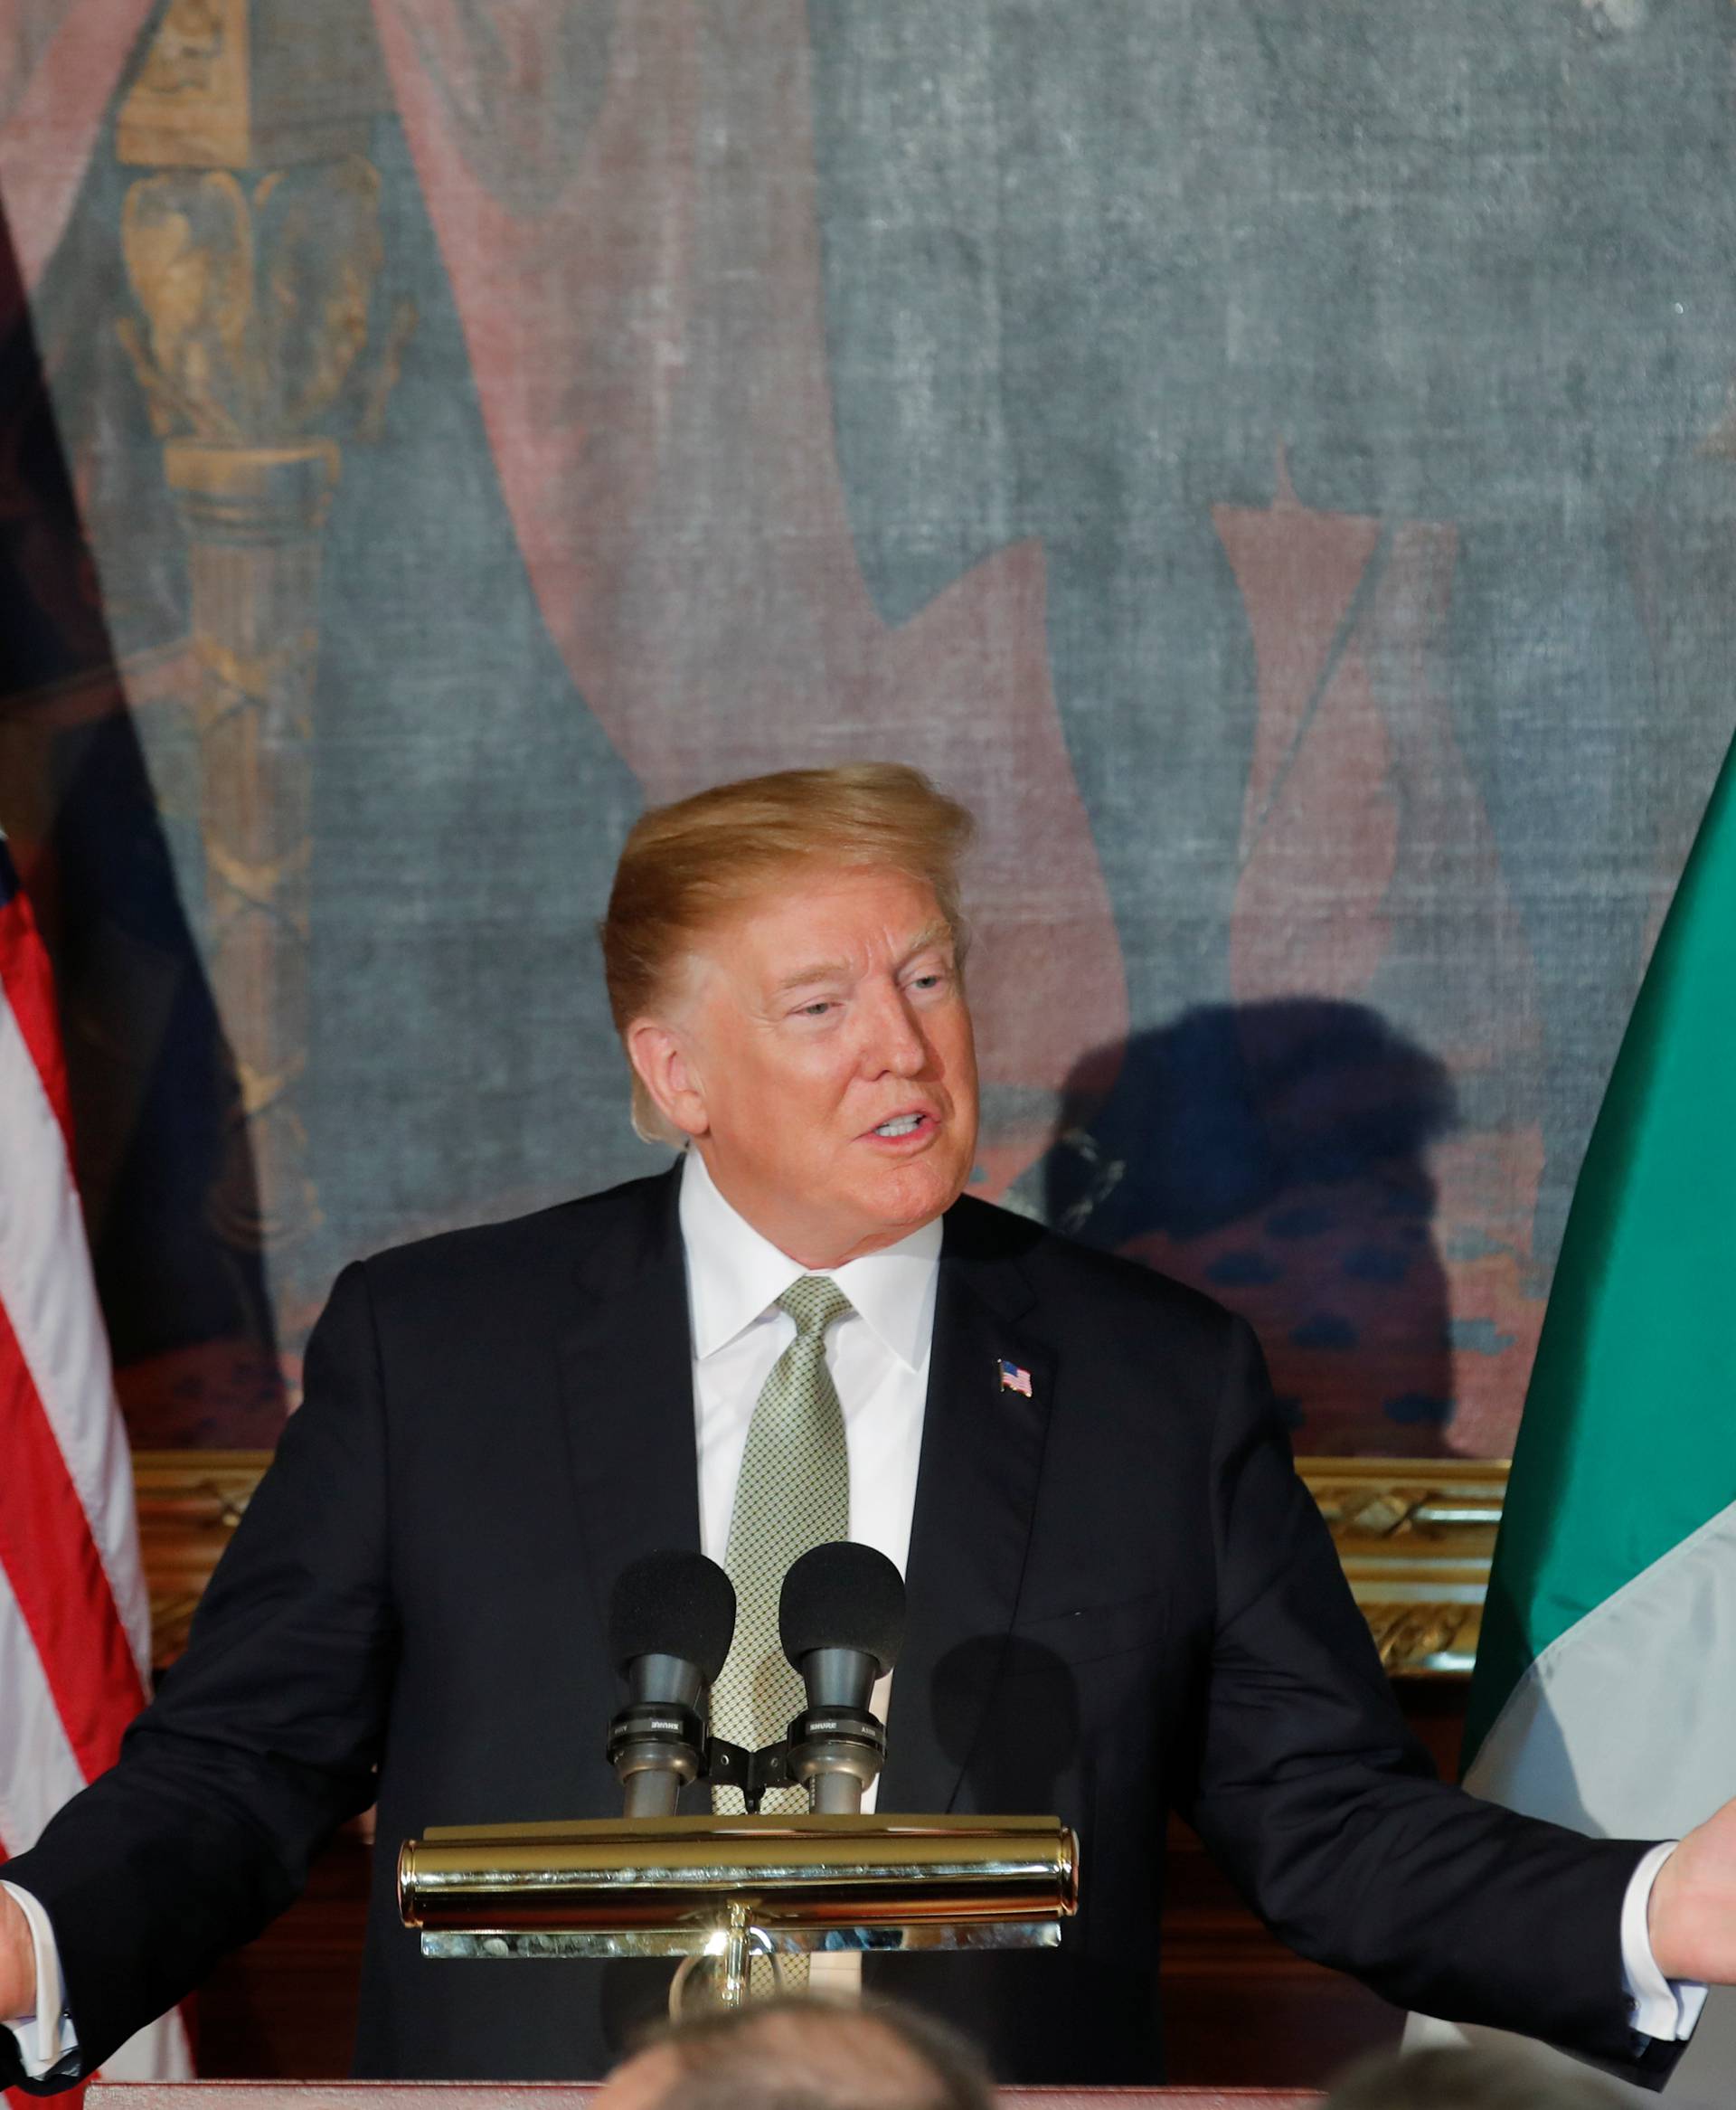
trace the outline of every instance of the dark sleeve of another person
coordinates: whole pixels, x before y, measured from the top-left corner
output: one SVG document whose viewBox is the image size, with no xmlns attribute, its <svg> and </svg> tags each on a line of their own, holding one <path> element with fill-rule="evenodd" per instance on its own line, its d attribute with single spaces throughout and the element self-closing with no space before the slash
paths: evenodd
<svg viewBox="0 0 1736 2110">
<path fill-rule="evenodd" d="M 4 1874 L 42 1901 L 56 1935 L 78 2055 L 33 2091 L 46 2093 L 87 2075 L 128 2037 L 193 1991 L 224 1954 L 248 1941 L 300 1893 L 313 1856 L 340 1823 L 371 1803 L 397 1644 L 386 1550 L 386 1462 L 378 1353 L 365 1272 L 355 1264 L 340 1277 L 307 1351 L 305 1397 L 204 1595 L 184 1654 L 125 1738 L 118 1762 L 56 1814 L 35 1846 L 6 1864 Z M 0 2030 L 0 2055 L 14 2051 L 11 2033 Z"/>
<path fill-rule="evenodd" d="M 1318 1509 L 1293 1470 L 1288 1440 L 1274 1413 L 1262 1358 L 1250 1330 L 1236 1320 L 1214 1451 L 1212 1488 L 1219 1591 L 1216 1632 L 1194 1788 L 1184 1812 L 1271 1929 L 1304 1955 L 1351 1973 L 1399 2007 L 1541 2037 L 1649 2086 L 1661 2086 L 1682 2048 L 1635 2036 L 1622 1978 L 1619 1925 L 1625 1889 L 1646 1843 L 1591 1840 L 1562 1827 L 1518 1816 L 1443 1784 L 1404 1724 Z"/>
</svg>

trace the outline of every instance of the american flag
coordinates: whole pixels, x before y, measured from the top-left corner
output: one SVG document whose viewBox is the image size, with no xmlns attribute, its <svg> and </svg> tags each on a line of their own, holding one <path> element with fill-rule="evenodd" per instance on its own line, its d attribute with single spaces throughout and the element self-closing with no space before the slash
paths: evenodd
<svg viewBox="0 0 1736 2110">
<path fill-rule="evenodd" d="M 31 1846 L 57 1808 L 115 1761 L 123 1730 L 144 1704 L 149 1667 L 149 1613 L 139 1554 L 129 1452 L 118 1409 L 72 1167 L 69 1103 L 49 960 L 2 837 L 0 840 L 0 1862 Z M 182 2077 L 192 2070 L 181 2018 L 173 2013 L 125 2045 L 102 2068 L 108 2078 Z"/>
<path fill-rule="evenodd" d="M 1032 1382 L 1029 1371 L 1009 1360 L 1001 1358 L 999 1364 L 1001 1388 L 1017 1393 L 1028 1398 L 1033 1396 Z"/>
</svg>

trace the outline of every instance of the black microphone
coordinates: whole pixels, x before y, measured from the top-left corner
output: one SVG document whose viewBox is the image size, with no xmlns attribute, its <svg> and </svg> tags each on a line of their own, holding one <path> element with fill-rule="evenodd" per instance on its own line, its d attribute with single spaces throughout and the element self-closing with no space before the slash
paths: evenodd
<svg viewBox="0 0 1736 2110">
<path fill-rule="evenodd" d="M 792 1779 L 809 1784 L 816 1812 L 854 1814 L 860 1811 L 863 1793 L 882 1769 L 885 1749 L 884 1726 L 868 1710 L 874 1683 L 894 1665 L 903 1639 L 905 1587 L 896 1566 L 876 1549 L 842 1539 L 816 1546 L 790 1566 L 782 1587 L 779 1610 L 780 1639 L 787 1657 L 803 1678 L 808 1706 L 789 1727 L 788 1767 Z"/>
<path fill-rule="evenodd" d="M 681 1788 L 699 1775 L 705 1741 L 702 1708 L 704 1690 L 716 1679 L 729 1651 L 736 1617 L 735 1592 L 724 1570 L 698 1553 L 667 1550 L 644 1555 L 621 1572 L 610 1597 L 608 1639 L 611 1661 L 628 1686 L 628 1703 L 611 1721 L 606 1754 L 624 1789 L 624 1816 L 659 1817 L 675 1815 Z"/>
</svg>

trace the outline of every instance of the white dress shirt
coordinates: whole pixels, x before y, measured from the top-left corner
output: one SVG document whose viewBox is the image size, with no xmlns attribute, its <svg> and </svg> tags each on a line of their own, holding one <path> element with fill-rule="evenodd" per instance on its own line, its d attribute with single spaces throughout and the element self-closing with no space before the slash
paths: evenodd
<svg viewBox="0 0 1736 2110">
<path fill-rule="evenodd" d="M 826 1359 L 844 1413 L 849 1465 L 851 1537 L 886 1554 L 902 1574 L 907 1564 L 926 1396 L 942 1232 L 938 1219 L 884 1250 L 826 1272 L 854 1308 L 826 1331 Z M 686 1256 L 703 1550 L 722 1565 L 749 1423 L 764 1381 L 797 1329 L 774 1301 L 807 1271 L 763 1237 L 722 1197 L 696 1151 L 689 1151 L 682 1174 L 678 1216 Z M 1665 1842 L 1644 1856 L 1628 1886 L 1619 1931 L 1624 1973 L 1637 2033 L 1671 2041 L 1691 2036 L 1705 1998 L 1704 1987 L 1666 1981 L 1656 1964 L 1646 1931 L 1646 1911 L 1654 1879 L 1674 1846 Z M 60 2019 L 60 1963 L 46 1914 L 36 1900 L 15 1886 L 0 1883 L 24 1905 L 36 1950 L 36 2013 L 10 2020 L 31 2077 L 39 2077 L 76 2044 L 72 2030 Z M 859 1956 L 835 1953 L 814 1957 L 812 1983 L 839 1992 L 859 1982 Z M 876 1687 L 874 1712 L 888 1720 L 890 1678 Z M 37 2015 L 55 2018 L 39 2029 Z"/>
<path fill-rule="evenodd" d="M 848 1457 L 850 1538 L 881 1550 L 902 1574 L 907 1565 L 924 1413 L 942 1230 L 938 1218 L 890 1247 L 826 1272 L 854 1307 L 826 1332 L 826 1360 L 843 1409 Z M 807 1270 L 762 1236 L 720 1193 L 697 1151 L 689 1150 L 683 1170 L 678 1215 L 686 1257 L 703 1551 L 722 1565 L 749 1424 L 761 1389 L 779 1355 L 796 1337 L 796 1322 L 775 1301 Z M 835 1951 L 810 1958 L 809 1987 L 846 1997 L 860 1986 L 860 1956 Z M 888 1720 L 892 1679 L 881 1679 L 870 1705 L 882 1721 Z M 875 1807 L 876 1781 L 863 1795 L 864 1810 Z"/>
<path fill-rule="evenodd" d="M 826 1333 L 826 1359 L 844 1412 L 848 1458 L 850 1537 L 883 1553 L 902 1574 L 906 1567 L 925 1405 L 942 1230 L 938 1218 L 890 1247 L 826 1272 L 854 1307 Z M 687 1263 L 703 1551 L 722 1565 L 748 1429 L 760 1393 L 778 1357 L 796 1337 L 796 1323 L 775 1301 L 807 1271 L 763 1237 L 722 1197 L 697 1152 L 689 1152 L 683 1171 L 678 1213 Z"/>
</svg>

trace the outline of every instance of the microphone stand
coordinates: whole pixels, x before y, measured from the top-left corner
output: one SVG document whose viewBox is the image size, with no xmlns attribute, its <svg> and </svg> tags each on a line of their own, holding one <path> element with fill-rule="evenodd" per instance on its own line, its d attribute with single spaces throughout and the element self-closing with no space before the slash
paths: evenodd
<svg viewBox="0 0 1736 2110">
<path fill-rule="evenodd" d="M 735 2007 L 747 1996 L 750 1956 L 826 1951 L 1057 1946 L 1061 1921 L 1078 1910 L 1079 1841 L 1056 1817 L 863 1816 L 860 1804 L 885 1760 L 885 1727 L 868 1708 L 875 1679 L 895 1661 L 903 1621 L 903 1582 L 885 1556 L 852 1542 L 825 1542 L 791 1565 L 780 1604 L 780 1639 L 808 1699 L 781 1741 L 751 1752 L 704 1733 L 702 1690 L 722 1663 L 734 1616 L 734 1596 L 724 1575 L 697 1555 L 652 1553 L 624 1571 L 611 1603 L 611 1650 L 629 1683 L 628 1703 L 611 1721 L 606 1753 L 624 1788 L 620 1819 L 432 1829 L 400 1849 L 399 1911 L 429 1958 L 508 1959 L 556 1956 L 684 1956 L 670 2004 L 700 1996 L 701 1959 L 710 1959 L 718 2002 Z M 681 1789 L 697 1779 L 741 1790 L 744 1815 L 676 1815 Z M 808 1814 L 762 1814 L 768 1788 L 805 1787 Z"/>
<path fill-rule="evenodd" d="M 753 1954 L 1058 1945 L 1061 1922 L 1078 1909 L 1077 1837 L 1055 1817 L 863 1816 L 860 1799 L 884 1761 L 884 1727 L 869 1710 L 845 1706 L 809 1707 L 791 1723 L 787 1738 L 753 1753 L 702 1733 L 695 1713 L 677 1704 L 638 1703 L 621 1711 L 612 1726 L 609 1754 L 623 1780 L 627 1806 L 621 1819 L 437 1828 L 402 1844 L 397 1869 L 401 1916 L 428 1958 L 494 1960 L 558 1956 L 684 1956 L 670 2004 L 701 1998 L 702 1959 L 711 1963 L 716 2003 L 734 2007 L 745 2000 Z M 670 1812 L 680 1785 L 689 1777 L 741 1789 L 745 1814 L 681 1817 Z M 812 1814 L 760 1814 L 768 1788 L 806 1785 Z"/>
</svg>

